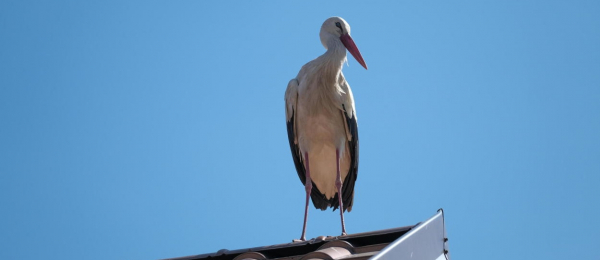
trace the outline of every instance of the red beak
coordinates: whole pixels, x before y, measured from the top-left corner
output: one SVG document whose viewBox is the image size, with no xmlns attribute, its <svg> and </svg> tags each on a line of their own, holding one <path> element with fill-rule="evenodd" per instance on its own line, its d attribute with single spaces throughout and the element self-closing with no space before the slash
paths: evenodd
<svg viewBox="0 0 600 260">
<path fill-rule="evenodd" d="M 340 38 L 341 41 L 346 48 L 359 63 L 366 69 L 368 69 L 366 64 L 353 40 L 349 34 L 343 34 Z"/>
</svg>

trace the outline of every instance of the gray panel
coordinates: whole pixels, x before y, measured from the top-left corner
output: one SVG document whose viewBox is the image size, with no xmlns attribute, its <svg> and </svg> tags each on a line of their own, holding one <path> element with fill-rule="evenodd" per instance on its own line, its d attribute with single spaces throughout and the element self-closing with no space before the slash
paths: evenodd
<svg viewBox="0 0 600 260">
<path fill-rule="evenodd" d="M 371 258 L 373 260 L 401 259 L 420 260 L 450 259 L 448 254 L 445 254 L 447 249 L 447 245 L 444 222 L 443 211 L 440 209 L 437 214 L 424 222 L 418 225 L 383 249 L 376 255 Z"/>
</svg>

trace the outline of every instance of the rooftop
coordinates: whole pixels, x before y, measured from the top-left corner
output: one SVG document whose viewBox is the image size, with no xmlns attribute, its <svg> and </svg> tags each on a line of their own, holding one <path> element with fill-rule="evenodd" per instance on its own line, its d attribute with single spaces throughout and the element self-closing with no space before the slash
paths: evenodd
<svg viewBox="0 0 600 260">
<path fill-rule="evenodd" d="M 223 249 L 213 253 L 173 258 L 168 260 L 199 260 L 203 259 L 218 260 L 249 260 L 254 259 L 258 260 L 265 259 L 292 260 L 317 259 L 342 259 L 346 260 L 379 259 L 398 259 L 409 258 L 414 260 L 421 259 L 428 259 L 432 260 L 439 259 L 450 259 L 448 249 L 443 213 L 441 209 L 435 215 L 425 221 L 413 225 L 369 232 L 352 234 L 344 236 L 322 236 L 305 241 L 236 250 L 229 250 Z"/>
</svg>

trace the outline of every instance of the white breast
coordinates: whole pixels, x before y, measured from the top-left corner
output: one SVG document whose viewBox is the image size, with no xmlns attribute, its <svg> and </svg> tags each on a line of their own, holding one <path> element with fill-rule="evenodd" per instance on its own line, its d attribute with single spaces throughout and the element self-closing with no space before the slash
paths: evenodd
<svg viewBox="0 0 600 260">
<path fill-rule="evenodd" d="M 297 107 L 297 132 L 299 148 L 302 153 L 308 152 L 309 158 L 311 177 L 314 183 L 327 198 L 332 198 L 337 191 L 335 185 L 335 179 L 337 174 L 336 161 L 336 149 L 339 149 L 341 158 L 340 163 L 341 178 L 344 180 L 348 172 L 350 161 L 349 154 L 346 150 L 346 141 L 345 123 L 340 110 L 333 104 L 310 100 L 311 96 L 306 96 L 299 95 Z"/>
</svg>

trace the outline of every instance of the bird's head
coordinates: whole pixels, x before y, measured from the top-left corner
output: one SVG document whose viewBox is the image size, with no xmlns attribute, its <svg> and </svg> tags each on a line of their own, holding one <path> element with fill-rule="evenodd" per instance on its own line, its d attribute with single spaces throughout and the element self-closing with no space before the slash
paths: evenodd
<svg viewBox="0 0 600 260">
<path fill-rule="evenodd" d="M 336 40 L 341 42 L 345 47 L 360 64 L 367 70 L 367 66 L 361 54 L 353 40 L 350 35 L 350 27 L 344 19 L 340 17 L 331 17 L 326 20 L 321 27 L 320 36 L 321 41 L 324 47 L 328 50 L 328 42 L 331 40 Z"/>
</svg>

